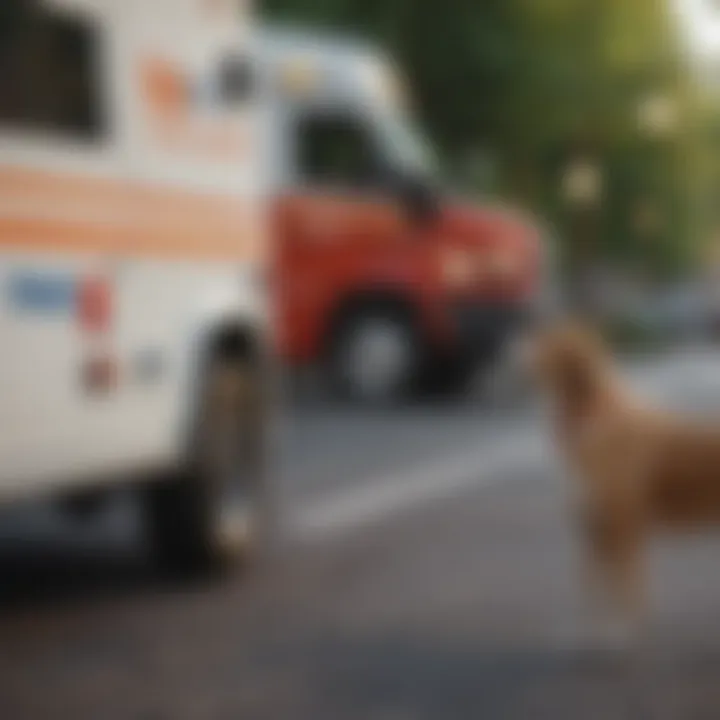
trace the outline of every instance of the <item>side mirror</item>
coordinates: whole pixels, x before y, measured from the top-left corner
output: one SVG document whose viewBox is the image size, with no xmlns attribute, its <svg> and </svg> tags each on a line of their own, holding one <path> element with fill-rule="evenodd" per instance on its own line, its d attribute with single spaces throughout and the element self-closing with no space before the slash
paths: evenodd
<svg viewBox="0 0 720 720">
<path fill-rule="evenodd" d="M 395 173 L 391 184 L 395 193 L 411 221 L 420 225 L 428 225 L 434 222 L 440 213 L 440 200 L 437 192 L 428 179 L 405 173 Z"/>
</svg>

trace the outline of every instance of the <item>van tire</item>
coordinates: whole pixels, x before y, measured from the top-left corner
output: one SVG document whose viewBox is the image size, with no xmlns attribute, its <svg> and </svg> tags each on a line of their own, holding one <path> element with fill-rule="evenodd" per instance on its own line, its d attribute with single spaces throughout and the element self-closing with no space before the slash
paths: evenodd
<svg viewBox="0 0 720 720">
<path fill-rule="evenodd" d="M 155 558 L 163 569 L 173 573 L 212 574 L 244 564 L 254 555 L 268 521 L 268 500 L 265 474 L 266 410 L 263 400 L 263 385 L 258 368 L 248 361 L 215 357 L 208 362 L 197 408 L 190 458 L 183 469 L 148 487 L 145 498 L 146 527 Z"/>
<path fill-rule="evenodd" d="M 422 363 L 422 351 L 416 326 L 410 313 L 401 307 L 379 305 L 355 309 L 340 320 L 332 334 L 327 363 L 327 377 L 331 391 L 335 397 L 366 405 L 386 405 L 406 399 L 417 389 L 418 376 Z M 379 375 L 373 378 L 364 363 L 370 362 L 371 346 L 386 343 L 386 350 L 391 357 L 390 367 L 380 368 Z"/>
</svg>

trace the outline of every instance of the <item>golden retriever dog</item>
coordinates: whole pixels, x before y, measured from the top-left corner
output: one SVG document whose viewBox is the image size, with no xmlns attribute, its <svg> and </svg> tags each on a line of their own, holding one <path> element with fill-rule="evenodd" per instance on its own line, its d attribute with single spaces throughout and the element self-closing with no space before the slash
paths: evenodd
<svg viewBox="0 0 720 720">
<path fill-rule="evenodd" d="M 528 360 L 551 399 L 557 442 L 577 482 L 573 484 L 578 492 L 578 508 L 593 593 L 604 594 L 626 630 L 636 629 L 643 612 L 645 585 L 643 559 L 646 540 L 657 529 L 692 530 L 720 523 L 720 423 L 715 427 L 690 422 L 655 409 L 637 400 L 616 374 L 611 355 L 597 335 L 578 323 L 568 322 L 536 334 L 530 344 Z"/>
</svg>

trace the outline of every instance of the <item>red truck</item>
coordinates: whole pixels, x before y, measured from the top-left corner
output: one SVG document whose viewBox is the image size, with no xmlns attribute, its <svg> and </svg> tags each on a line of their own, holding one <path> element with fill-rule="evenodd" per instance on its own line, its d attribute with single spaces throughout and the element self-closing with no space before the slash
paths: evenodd
<svg viewBox="0 0 720 720">
<path fill-rule="evenodd" d="M 432 161 L 405 108 L 393 68 L 378 52 L 362 45 L 266 29 L 259 44 L 270 76 L 273 210 L 277 243 L 276 276 L 278 338 L 281 355 L 291 366 L 320 365 L 330 386 L 338 393 L 361 401 L 384 401 L 404 395 L 428 379 L 448 389 L 464 387 L 475 372 L 497 356 L 535 304 L 543 284 L 544 252 L 538 227 L 519 213 L 450 198 L 436 184 Z"/>
</svg>

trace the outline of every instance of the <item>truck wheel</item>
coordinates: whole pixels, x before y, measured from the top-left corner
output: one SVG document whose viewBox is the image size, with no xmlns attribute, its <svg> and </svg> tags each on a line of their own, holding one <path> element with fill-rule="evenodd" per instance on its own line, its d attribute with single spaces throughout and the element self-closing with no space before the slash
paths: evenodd
<svg viewBox="0 0 720 720">
<path fill-rule="evenodd" d="M 336 332 L 331 346 L 329 374 L 333 389 L 337 395 L 366 404 L 382 404 L 398 400 L 405 396 L 413 389 L 420 364 L 420 345 L 411 319 L 404 313 L 387 309 L 369 310 L 354 313 L 345 319 Z"/>
<path fill-rule="evenodd" d="M 249 557 L 256 546 L 267 518 L 267 501 L 264 473 L 266 422 L 267 413 L 263 401 L 263 385 L 257 369 L 247 362 L 219 357 L 210 361 L 198 406 L 191 456 L 185 468 L 163 482 L 151 486 L 146 497 L 147 529 L 157 558 L 165 569 L 201 573 L 220 570 Z"/>
</svg>

